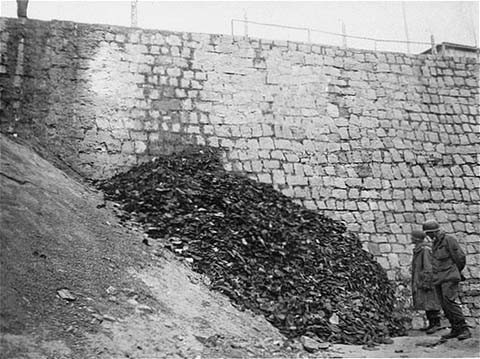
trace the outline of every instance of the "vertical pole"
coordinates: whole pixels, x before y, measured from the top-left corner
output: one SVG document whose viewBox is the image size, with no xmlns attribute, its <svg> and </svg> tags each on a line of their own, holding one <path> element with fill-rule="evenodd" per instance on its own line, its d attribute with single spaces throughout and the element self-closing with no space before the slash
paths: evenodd
<svg viewBox="0 0 480 359">
<path fill-rule="evenodd" d="M 233 38 L 234 34 L 234 19 L 231 19 L 231 35 Z"/>
<path fill-rule="evenodd" d="M 405 2 L 403 1 L 401 2 L 402 6 L 403 18 L 405 31 L 407 43 L 407 51 L 410 55 L 410 46 L 408 29 L 406 17 Z"/>
<path fill-rule="evenodd" d="M 377 42 L 378 41 L 374 40 L 374 51 L 377 51 Z"/>
<path fill-rule="evenodd" d="M 342 21 L 342 31 L 343 47 L 346 48 L 347 46 L 347 42 L 346 31 L 346 27 L 344 21 Z"/>
<path fill-rule="evenodd" d="M 475 4 L 469 3 L 463 3 L 462 9 L 462 13 L 464 17 L 468 17 L 470 21 L 469 20 L 469 24 L 471 28 L 475 47 L 478 47 L 478 42 L 477 38 L 476 29 L 478 28 L 475 24 L 475 12 L 478 14 L 478 8 L 477 11 L 473 10 L 475 9 Z M 473 9 L 469 8 L 472 5 Z"/>
<path fill-rule="evenodd" d="M 308 27 L 307 32 L 307 37 L 308 43 L 311 43 L 311 31 Z"/>
<path fill-rule="evenodd" d="M 246 10 L 245 9 L 243 10 L 244 14 L 244 36 L 247 37 L 248 37 L 248 19 Z"/>
<path fill-rule="evenodd" d="M 137 19 L 137 8 L 138 0 L 132 0 L 131 3 L 131 27 L 137 27 L 138 22 Z"/>
<path fill-rule="evenodd" d="M 470 22 L 472 30 L 472 32 L 474 40 L 475 47 L 478 47 L 478 42 L 476 32 L 476 28 L 474 24 L 473 17 L 473 11 L 470 17 L 471 21 Z"/>
<path fill-rule="evenodd" d="M 435 42 L 434 36 L 432 33 L 431 38 L 431 44 L 432 48 L 431 49 L 431 53 L 432 55 L 436 55 L 437 53 Z"/>
</svg>

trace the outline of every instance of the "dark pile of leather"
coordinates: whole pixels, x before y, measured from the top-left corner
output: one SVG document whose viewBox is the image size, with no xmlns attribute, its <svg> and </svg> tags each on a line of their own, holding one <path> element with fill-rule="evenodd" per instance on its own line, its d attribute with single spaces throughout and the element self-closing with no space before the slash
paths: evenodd
<svg viewBox="0 0 480 359">
<path fill-rule="evenodd" d="M 347 231 L 343 223 L 301 206 L 269 185 L 252 180 L 243 175 L 224 170 L 219 149 L 195 146 L 176 154 L 162 156 L 99 183 L 107 199 L 119 203 L 122 208 L 121 220 L 140 222 L 151 238 L 160 240 L 173 252 L 187 260 L 194 270 L 210 278 L 211 288 L 227 295 L 236 306 L 262 315 L 288 337 L 293 338 L 308 334 L 333 343 L 358 344 L 381 342 L 385 337 L 403 334 L 404 328 L 394 314 L 395 292 L 384 271 L 369 252 L 364 251 L 357 236 Z"/>
</svg>

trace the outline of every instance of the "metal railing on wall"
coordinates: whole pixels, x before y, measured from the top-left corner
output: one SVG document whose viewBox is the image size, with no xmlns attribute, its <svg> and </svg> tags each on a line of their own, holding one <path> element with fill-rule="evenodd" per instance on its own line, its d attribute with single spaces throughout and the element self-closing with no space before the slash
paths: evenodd
<svg viewBox="0 0 480 359">
<path fill-rule="evenodd" d="M 344 23 L 342 23 L 342 33 L 333 32 L 305 27 L 301 27 L 259 22 L 241 19 L 231 19 L 231 35 L 235 37 L 235 24 L 239 23 L 243 24 L 243 32 L 242 36 L 252 36 L 249 32 L 249 25 L 271 28 L 298 31 L 304 34 L 297 36 L 295 40 L 310 43 L 321 43 L 326 45 L 330 45 L 346 47 L 358 47 L 359 45 L 352 44 L 352 40 L 360 40 L 366 43 L 367 46 L 360 47 L 374 50 L 384 50 L 385 44 L 393 44 L 396 51 L 405 52 L 410 53 L 410 45 L 418 45 L 423 46 L 419 52 L 431 49 L 432 54 L 437 53 L 433 34 L 430 42 L 411 41 L 407 41 L 388 39 L 381 39 L 363 36 L 349 35 L 346 32 L 346 28 Z M 327 35 L 338 39 L 338 41 L 330 41 L 323 39 L 323 41 L 315 38 L 315 34 Z M 254 37 L 266 37 L 261 35 L 257 36 L 262 31 L 257 31 Z M 402 50 L 402 45 L 405 45 L 406 51 Z"/>
</svg>

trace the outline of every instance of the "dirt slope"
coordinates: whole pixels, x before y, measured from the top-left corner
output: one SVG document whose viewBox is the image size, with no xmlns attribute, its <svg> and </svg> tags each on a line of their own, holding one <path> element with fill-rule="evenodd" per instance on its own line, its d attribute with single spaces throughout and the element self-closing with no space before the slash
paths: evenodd
<svg viewBox="0 0 480 359">
<path fill-rule="evenodd" d="M 0 253 L 0 358 L 133 358 L 286 357 L 304 357 L 308 355 L 298 343 L 286 344 L 279 332 L 262 318 L 235 309 L 224 296 L 208 291 L 208 280 L 196 274 L 150 239 L 151 246 L 143 245 L 145 235 L 133 228 L 119 226 L 112 203 L 104 203 L 102 194 L 75 180 L 40 157 L 27 147 L 1 136 L 0 189 L 1 210 L 0 225 L 1 244 Z M 315 353 L 317 357 L 478 357 L 478 331 L 475 338 L 461 343 L 455 340 L 429 348 L 418 344 L 433 344 L 439 336 L 395 338 L 394 345 L 381 345 L 370 351 L 357 346 L 336 345 Z M 72 296 L 72 300 L 61 298 L 58 293 Z"/>
<path fill-rule="evenodd" d="M 1 351 L 4 357 L 15 357 L 19 355 L 35 358 L 54 354 L 66 357 L 156 357 L 200 354 L 209 348 L 201 342 L 210 337 L 219 341 L 234 341 L 240 348 L 242 342 L 249 342 L 252 349 L 260 355 L 264 346 L 275 350 L 274 342 L 283 339 L 265 320 L 238 311 L 222 296 L 210 293 L 200 277 L 159 249 L 142 245 L 143 235 L 135 230 L 120 227 L 111 209 L 103 208 L 103 195 L 75 181 L 28 149 L 2 136 L 1 141 L 1 250 L 0 254 L 1 290 Z M 76 299 L 71 301 L 58 297 L 57 290 L 67 288 Z M 259 343 L 259 348 L 254 347 L 253 343 Z"/>
</svg>

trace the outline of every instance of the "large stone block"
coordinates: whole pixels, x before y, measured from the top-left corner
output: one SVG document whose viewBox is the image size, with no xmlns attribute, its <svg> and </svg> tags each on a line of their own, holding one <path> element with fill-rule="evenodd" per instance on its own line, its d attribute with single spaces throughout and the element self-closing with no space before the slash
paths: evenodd
<svg viewBox="0 0 480 359">
<path fill-rule="evenodd" d="M 300 185 L 304 185 L 305 187 L 308 183 L 307 179 L 303 176 L 295 175 L 287 175 L 286 178 L 286 182 L 291 186 Z"/>
</svg>

